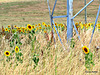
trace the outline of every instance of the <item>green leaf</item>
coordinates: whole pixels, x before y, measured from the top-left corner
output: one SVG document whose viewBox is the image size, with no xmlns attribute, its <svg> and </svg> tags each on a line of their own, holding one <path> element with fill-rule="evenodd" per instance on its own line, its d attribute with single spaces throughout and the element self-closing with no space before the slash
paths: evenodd
<svg viewBox="0 0 100 75">
<path fill-rule="evenodd" d="M 89 59 L 88 58 L 87 54 L 86 56 L 85 54 L 85 60 Z"/>
<path fill-rule="evenodd" d="M 35 35 L 34 41 L 36 41 L 36 37 Z"/>
<path fill-rule="evenodd" d="M 12 33 L 15 33 L 17 31 L 14 29 L 12 29 Z"/>
<path fill-rule="evenodd" d="M 37 60 L 36 65 L 38 65 L 39 59 L 38 57 Z"/>
<path fill-rule="evenodd" d="M 19 61 L 19 57 L 16 57 L 18 61 Z"/>
<path fill-rule="evenodd" d="M 36 67 L 36 65 L 34 65 L 34 70 Z"/>
<path fill-rule="evenodd" d="M 30 34 L 29 36 L 28 36 L 30 40 L 31 38 Z"/>
<path fill-rule="evenodd" d="M 23 45 L 21 44 L 23 43 L 19 42 L 20 45 Z"/>
<path fill-rule="evenodd" d="M 19 57 L 20 56 L 24 55 L 22 53 L 18 53 Z"/>
<path fill-rule="evenodd" d="M 12 42 L 14 42 L 14 39 L 12 39 Z"/>
<path fill-rule="evenodd" d="M 12 54 L 13 53 L 16 51 L 12 50 Z"/>
<path fill-rule="evenodd" d="M 10 60 L 6 59 L 7 62 Z"/>
</svg>

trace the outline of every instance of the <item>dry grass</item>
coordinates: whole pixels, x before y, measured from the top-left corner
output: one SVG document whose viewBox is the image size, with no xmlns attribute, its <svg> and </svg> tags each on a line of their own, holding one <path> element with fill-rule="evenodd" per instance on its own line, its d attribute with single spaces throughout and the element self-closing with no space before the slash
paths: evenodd
<svg viewBox="0 0 100 75">
<path fill-rule="evenodd" d="M 36 69 L 33 69 L 34 65 L 34 62 L 31 63 L 30 58 L 30 50 L 31 46 L 32 45 L 28 44 L 21 46 L 22 52 L 23 52 L 24 60 L 22 64 L 18 63 L 20 64 L 14 69 L 14 63 L 11 68 L 9 65 L 10 64 L 5 62 L 5 66 L 4 68 L 3 66 L 4 61 L 0 61 L 1 62 L 0 65 L 0 75 L 6 75 L 4 74 L 9 75 L 9 74 L 12 75 L 55 75 L 55 57 L 57 54 L 57 64 L 56 62 L 57 70 L 57 75 L 69 75 L 67 74 L 74 75 L 86 75 L 84 74 L 88 75 L 89 73 L 84 72 L 86 71 L 84 64 L 85 64 L 85 60 L 84 58 L 85 56 L 83 52 L 82 51 L 81 47 L 81 43 L 82 42 L 78 41 L 77 36 L 74 36 L 75 42 L 76 43 L 74 48 L 72 50 L 71 47 L 69 52 L 68 50 L 68 46 L 66 44 L 66 39 L 64 39 L 66 35 L 65 36 L 66 31 L 65 31 L 60 34 L 60 35 L 66 49 L 65 52 L 63 49 L 61 45 L 59 39 L 58 42 L 56 37 L 56 45 L 57 45 L 56 50 L 54 45 L 52 45 L 50 46 L 50 50 L 45 46 L 47 46 L 47 42 L 45 38 L 42 33 L 36 34 L 37 38 L 38 42 L 39 40 L 40 46 L 40 48 L 35 51 L 40 54 L 39 57 L 39 63 Z M 96 51 L 95 46 L 100 46 L 100 32 L 96 31 L 93 38 L 91 45 L 91 51 L 92 51 L 94 55 L 93 59 L 95 64 L 95 66 L 94 66 L 92 71 L 97 71 L 97 73 L 90 73 L 90 75 L 99 75 L 100 73 L 100 50 Z M 81 34 L 80 35 L 82 39 L 80 40 L 82 41 L 84 45 L 88 46 L 90 39 L 90 34 L 92 30 L 91 29 L 87 31 L 85 32 L 87 33 L 81 32 Z M 4 51 L 2 51 L 1 52 L 0 58 L 3 57 L 3 52 L 9 49 L 9 47 L 6 41 L 4 48 Z M 39 45 L 39 44 L 35 44 L 35 47 Z M 43 54 L 42 56 L 41 50 L 43 50 Z M 80 60 L 81 58 L 81 62 Z M 27 66 L 28 65 L 30 66 Z"/>
</svg>

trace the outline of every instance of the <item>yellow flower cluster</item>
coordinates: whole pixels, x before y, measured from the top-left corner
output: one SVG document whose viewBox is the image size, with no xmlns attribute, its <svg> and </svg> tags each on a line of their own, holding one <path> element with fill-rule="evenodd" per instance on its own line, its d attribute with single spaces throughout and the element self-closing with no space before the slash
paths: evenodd
<svg viewBox="0 0 100 75">
<path fill-rule="evenodd" d="M 48 25 L 44 22 L 41 23 L 43 24 L 40 23 L 32 25 L 31 24 L 27 24 L 27 27 L 16 27 L 18 26 L 14 25 L 13 29 L 16 29 L 12 31 L 22 33 L 28 33 L 28 32 L 33 30 L 34 28 L 35 30 L 35 32 L 39 30 L 43 30 L 43 31 L 47 29 L 53 30 L 52 29 L 51 25 Z M 87 29 L 92 28 L 93 30 L 94 24 L 95 23 L 90 23 L 82 24 L 82 22 L 78 22 L 80 23 L 76 22 L 75 25 L 77 29 L 83 29 L 83 28 Z M 60 32 L 65 29 L 67 29 L 67 25 L 61 24 L 63 23 L 59 24 L 55 22 L 56 23 L 54 23 L 58 30 L 59 27 L 60 30 L 57 31 Z M 8 27 L 4 29 L 3 27 L 2 32 L 7 31 L 8 32 L 12 32 L 11 28 L 12 29 L 11 27 L 13 26 L 8 25 Z M 96 23 L 96 28 L 99 29 L 100 29 L 100 23 L 99 21 L 97 25 Z M 54 31 L 56 32 L 54 25 L 52 23 Z M 74 26 L 73 25 L 73 27 L 74 27 Z M 62 28 L 63 29 L 61 29 L 61 28 Z"/>
</svg>

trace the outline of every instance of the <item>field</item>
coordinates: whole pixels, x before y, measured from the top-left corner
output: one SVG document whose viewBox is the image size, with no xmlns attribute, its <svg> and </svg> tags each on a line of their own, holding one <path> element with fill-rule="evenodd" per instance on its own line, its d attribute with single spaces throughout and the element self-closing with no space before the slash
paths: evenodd
<svg viewBox="0 0 100 75">
<path fill-rule="evenodd" d="M 99 4 L 98 0 L 96 0 L 91 4 L 87 7 L 87 24 L 85 24 L 84 19 L 84 11 L 81 12 L 74 20 L 76 26 L 78 30 L 81 40 L 80 42 L 79 40 L 74 29 L 73 30 L 73 39 L 75 39 L 71 41 L 71 46 L 69 47 L 68 43 L 67 45 L 66 34 L 67 30 L 66 25 L 67 18 L 64 18 L 54 19 L 55 24 L 57 28 L 62 41 L 65 47 L 65 50 L 64 50 L 55 30 L 55 36 L 56 44 L 54 44 L 53 38 L 51 30 L 49 12 L 46 0 L 0 0 L 0 75 L 100 75 L 100 16 L 98 17 L 98 21 L 96 27 L 93 37 L 88 54 L 85 54 L 82 49 L 82 44 L 88 48 L 91 37 L 94 24 L 99 6 Z M 66 6 L 66 0 L 58 0 L 57 3 L 54 13 L 54 16 L 62 15 L 66 15 L 67 11 Z M 82 0 L 74 0 L 73 5 L 73 14 L 75 15 L 84 5 L 84 1 Z M 95 65 L 93 65 L 89 65 L 92 66 L 88 69 L 85 64 L 89 61 L 92 64 L 94 64 L 91 61 L 93 60 L 93 61 Z M 49 0 L 51 9 L 52 9 L 54 4 L 54 0 Z M 87 61 L 87 56 L 90 56 L 91 60 L 90 59 Z M 6 52 L 7 50 L 8 52 L 8 56 L 7 56 Z M 91 0 L 87 0 L 87 4 L 89 1 Z"/>
</svg>

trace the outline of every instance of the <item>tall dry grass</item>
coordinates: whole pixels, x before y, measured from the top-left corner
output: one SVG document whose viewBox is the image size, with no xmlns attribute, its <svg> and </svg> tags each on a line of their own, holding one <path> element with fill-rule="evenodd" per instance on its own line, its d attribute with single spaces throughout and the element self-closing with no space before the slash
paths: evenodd
<svg viewBox="0 0 100 75">
<path fill-rule="evenodd" d="M 95 65 L 92 71 L 97 71 L 97 73 L 86 73 L 85 62 L 85 56 L 82 50 L 81 43 L 82 42 L 84 45 L 88 46 L 89 44 L 90 39 L 91 35 L 92 29 L 90 29 L 86 31 L 86 33 L 82 31 L 80 34 L 81 40 L 81 42 L 79 41 L 76 34 L 73 38 L 75 39 L 75 46 L 72 50 L 70 47 L 69 49 L 67 44 L 66 46 L 66 41 L 67 43 L 65 36 L 66 38 L 66 31 L 61 32 L 60 35 L 66 49 L 65 52 L 63 49 L 61 44 L 59 40 L 57 40 L 57 34 L 55 34 L 56 36 L 56 49 L 54 44 L 47 48 L 47 41 L 42 33 L 36 34 L 36 38 L 38 42 L 39 40 L 40 45 L 40 48 L 36 49 L 36 48 L 39 44 L 37 43 L 35 43 L 35 50 L 39 55 L 39 59 L 40 59 L 37 67 L 35 68 L 37 69 L 33 69 L 34 67 L 34 62 L 30 60 L 30 58 L 31 50 L 30 52 L 31 45 L 29 44 L 22 45 L 21 48 L 24 58 L 23 62 L 22 64 L 18 63 L 19 64 L 14 70 L 14 61 L 12 67 L 10 67 L 9 63 L 5 62 L 4 63 L 4 53 L 3 55 L 4 50 L 9 50 L 10 48 L 7 43 L 6 40 L 2 40 L 1 43 L 2 46 L 2 42 L 6 42 L 4 44 L 4 49 L 0 51 L 0 75 L 55 75 L 55 65 L 56 67 L 56 74 L 59 75 L 100 75 L 100 49 L 98 50 L 96 50 L 95 45 L 96 47 L 99 46 L 100 48 L 100 32 L 96 31 L 95 31 L 91 45 L 91 47 L 90 48 L 94 55 L 93 58 Z M 25 37 L 24 42 L 25 40 L 28 37 Z M 57 58 L 55 61 L 55 57 L 57 56 Z M 5 68 L 3 65 L 5 63 Z M 55 63 L 56 60 L 56 65 Z M 51 37 L 50 35 L 49 37 Z"/>
</svg>

